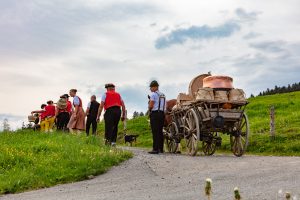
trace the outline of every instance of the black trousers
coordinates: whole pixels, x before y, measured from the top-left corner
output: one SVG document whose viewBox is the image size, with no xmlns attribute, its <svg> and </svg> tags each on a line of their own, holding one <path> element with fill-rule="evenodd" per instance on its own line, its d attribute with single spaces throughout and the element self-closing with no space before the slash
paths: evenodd
<svg viewBox="0 0 300 200">
<path fill-rule="evenodd" d="M 153 149 L 154 151 L 158 151 L 163 152 L 164 143 L 163 130 L 164 121 L 165 117 L 164 112 L 152 112 L 150 115 L 150 122 L 152 131 L 153 139 Z"/>
<path fill-rule="evenodd" d="M 120 107 L 112 107 L 107 109 L 104 115 L 105 125 L 105 139 L 109 142 L 113 142 L 115 143 L 117 139 L 118 127 L 119 122 L 121 117 L 121 111 Z"/>
<path fill-rule="evenodd" d="M 67 130 L 67 126 L 69 122 L 70 118 L 70 114 L 67 112 L 62 112 L 58 114 L 56 124 L 57 122 L 57 129 L 60 130 Z"/>
<path fill-rule="evenodd" d="M 88 116 L 87 118 L 86 125 L 86 132 L 87 136 L 89 136 L 90 128 L 91 124 L 92 126 L 92 134 L 95 135 L 96 135 L 97 127 L 97 119 L 96 117 L 92 117 Z"/>
</svg>

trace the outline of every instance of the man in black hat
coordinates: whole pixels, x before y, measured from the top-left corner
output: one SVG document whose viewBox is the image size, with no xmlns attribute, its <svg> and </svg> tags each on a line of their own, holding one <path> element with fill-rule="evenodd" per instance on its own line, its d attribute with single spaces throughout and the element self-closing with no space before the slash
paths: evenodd
<svg viewBox="0 0 300 200">
<path fill-rule="evenodd" d="M 115 146 L 116 144 L 118 129 L 118 124 L 121 117 L 122 121 L 124 121 L 126 116 L 126 110 L 125 105 L 120 95 L 120 94 L 115 91 L 115 85 L 111 83 L 104 85 L 107 90 L 107 91 L 102 97 L 101 102 L 98 113 L 97 120 L 98 121 L 99 121 L 103 108 L 105 109 L 104 119 L 105 123 L 105 144 Z"/>
<path fill-rule="evenodd" d="M 166 103 L 166 99 L 164 94 L 159 91 L 159 86 L 158 82 L 154 80 L 150 84 L 151 95 L 149 97 L 149 101 L 150 121 L 153 138 L 153 150 L 148 153 L 153 154 L 163 153 L 164 140 L 163 133 L 163 128 L 165 116 L 164 112 L 165 112 Z"/>
</svg>

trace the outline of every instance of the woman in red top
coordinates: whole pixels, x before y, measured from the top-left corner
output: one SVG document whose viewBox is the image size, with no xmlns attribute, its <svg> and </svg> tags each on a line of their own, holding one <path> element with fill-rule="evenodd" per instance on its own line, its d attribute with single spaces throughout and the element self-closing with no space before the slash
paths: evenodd
<svg viewBox="0 0 300 200">
<path fill-rule="evenodd" d="M 77 130 L 77 133 L 81 133 L 81 131 L 85 130 L 85 114 L 82 106 L 82 102 L 80 98 L 76 95 L 77 91 L 76 89 L 71 89 L 70 92 L 70 96 L 73 97 L 73 105 L 75 109 L 74 110 L 72 113 L 70 120 L 67 127 L 68 127 L 71 133 L 74 133 L 74 130 Z"/>
</svg>

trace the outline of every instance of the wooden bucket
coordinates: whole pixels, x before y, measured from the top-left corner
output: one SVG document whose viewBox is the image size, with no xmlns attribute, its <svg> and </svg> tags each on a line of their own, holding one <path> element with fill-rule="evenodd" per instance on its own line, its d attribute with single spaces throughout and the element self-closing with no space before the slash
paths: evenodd
<svg viewBox="0 0 300 200">
<path fill-rule="evenodd" d="M 214 93 L 213 89 L 209 88 L 199 88 L 196 95 L 196 100 L 214 100 Z"/>
<path fill-rule="evenodd" d="M 224 101 L 228 101 L 228 92 L 226 91 L 220 90 L 216 90 L 214 93 L 214 100 Z"/>
<path fill-rule="evenodd" d="M 245 92 L 241 89 L 233 89 L 229 91 L 229 101 L 244 101 L 246 100 L 246 96 Z"/>
</svg>

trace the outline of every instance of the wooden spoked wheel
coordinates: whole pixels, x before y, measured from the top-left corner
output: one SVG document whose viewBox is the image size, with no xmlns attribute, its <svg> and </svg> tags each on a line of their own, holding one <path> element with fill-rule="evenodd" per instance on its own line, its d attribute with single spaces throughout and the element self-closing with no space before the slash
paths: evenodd
<svg viewBox="0 0 300 200">
<path fill-rule="evenodd" d="M 214 154 L 217 148 L 217 143 L 215 139 L 214 141 L 214 137 L 217 137 L 218 135 L 217 131 L 216 133 L 209 133 L 208 137 L 209 139 L 205 141 L 202 142 L 202 149 L 205 155 L 210 156 Z"/>
<path fill-rule="evenodd" d="M 176 153 L 176 152 L 178 148 L 178 144 L 176 140 L 176 136 L 178 136 L 178 128 L 175 122 L 172 122 L 168 127 L 165 133 L 165 145 L 168 152 L 172 153 Z"/>
<path fill-rule="evenodd" d="M 197 137 L 199 130 L 199 120 L 195 111 L 193 110 L 195 109 L 189 109 L 186 113 L 184 119 L 184 131 L 186 143 L 186 145 L 188 152 L 189 155 L 194 156 L 197 154 L 198 148 L 198 135 Z"/>
<path fill-rule="evenodd" d="M 230 136 L 231 148 L 234 155 L 238 157 L 242 156 L 245 152 L 247 148 L 248 144 L 248 140 L 249 134 L 250 131 L 248 118 L 246 114 L 244 113 L 241 120 L 238 124 L 237 129 L 237 133 L 236 135 L 232 135 Z"/>
</svg>

